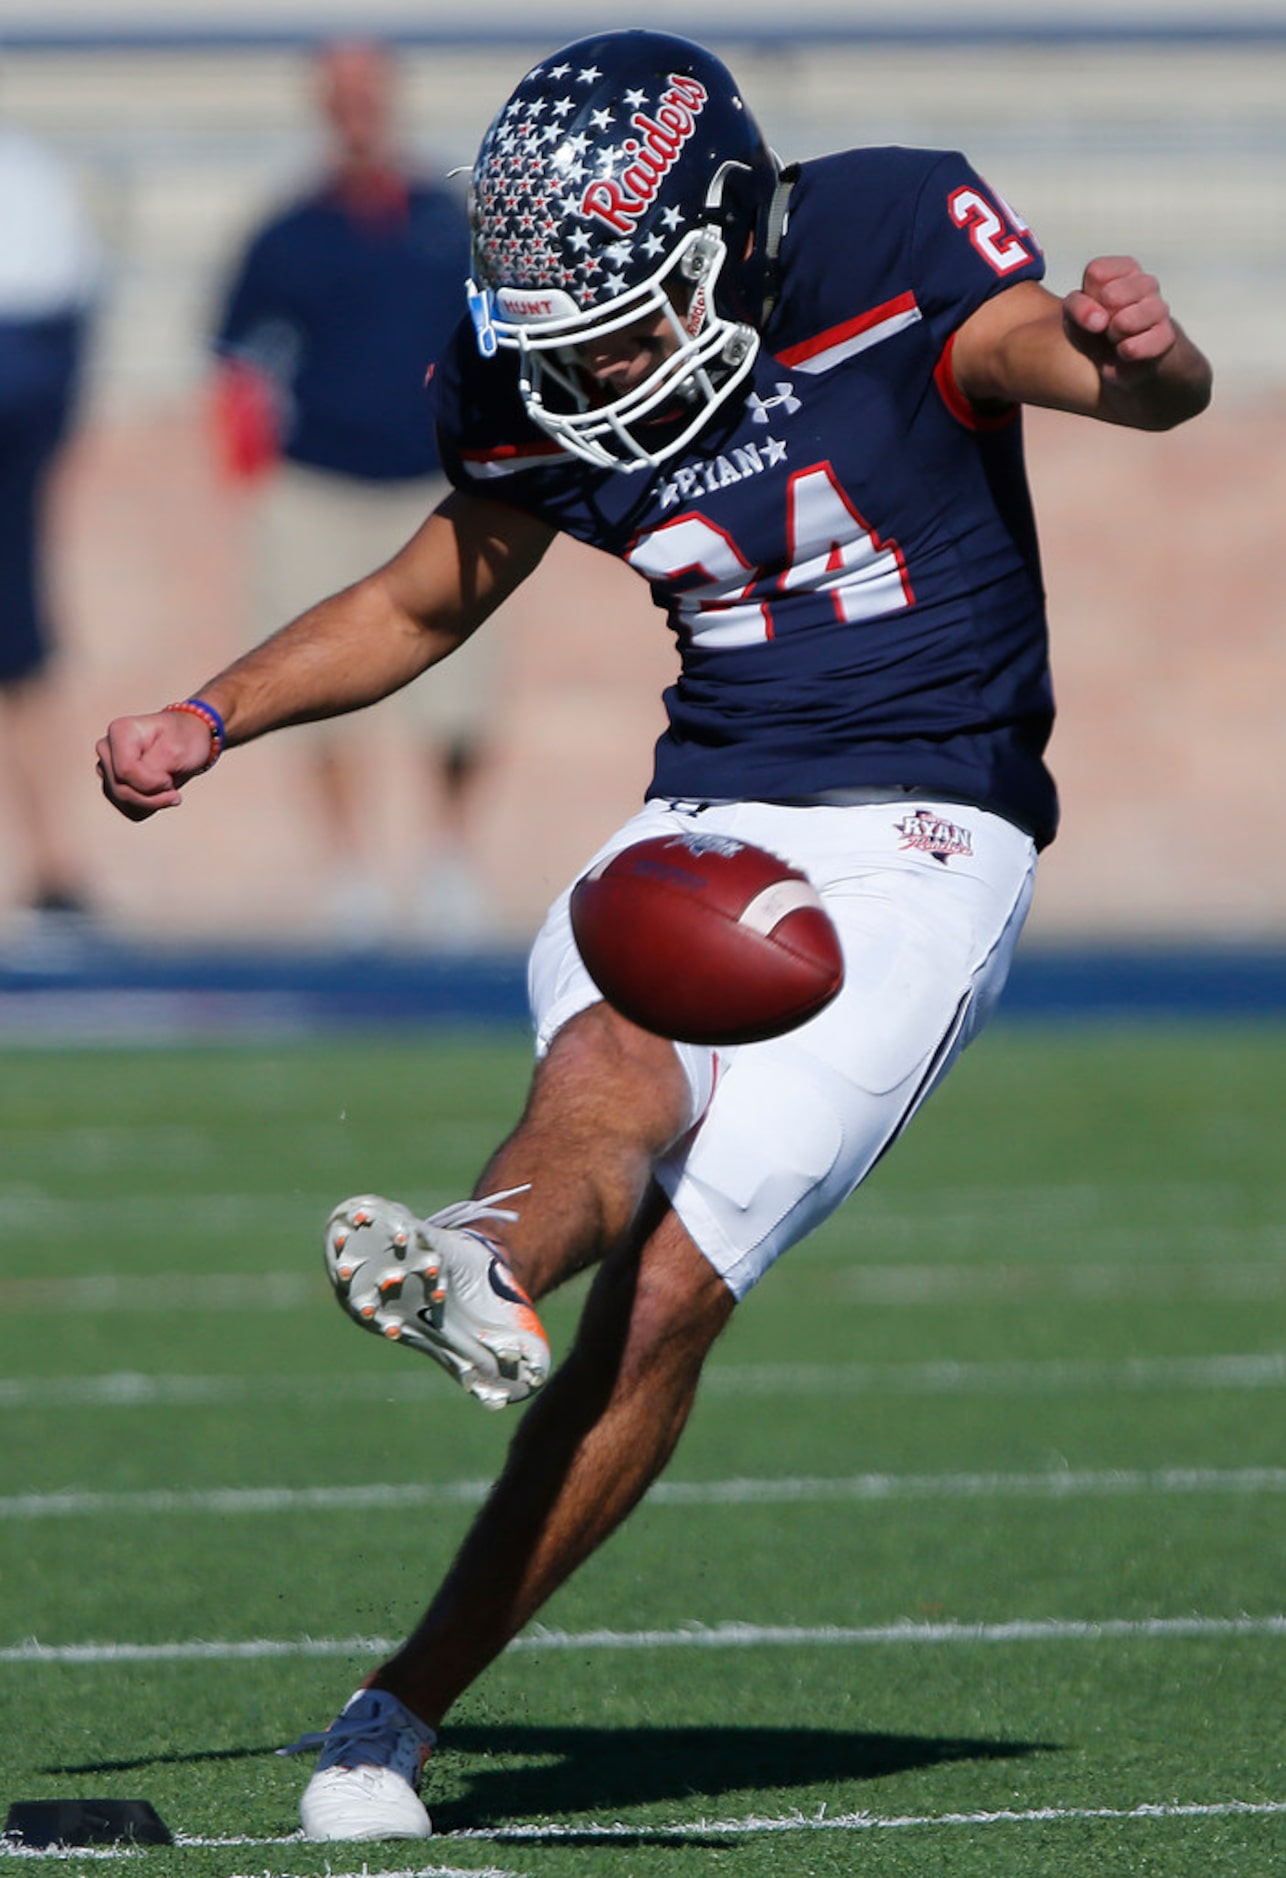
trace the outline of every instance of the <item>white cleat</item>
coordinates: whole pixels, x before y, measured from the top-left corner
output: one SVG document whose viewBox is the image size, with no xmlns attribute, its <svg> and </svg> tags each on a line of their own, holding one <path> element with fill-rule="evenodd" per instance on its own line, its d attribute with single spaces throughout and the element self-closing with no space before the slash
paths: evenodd
<svg viewBox="0 0 1286 1878">
<path fill-rule="evenodd" d="M 526 1398 L 545 1383 L 551 1366 L 548 1339 L 532 1304 L 496 1247 L 477 1229 L 490 1220 L 514 1220 L 518 1215 L 498 1205 L 522 1188 L 452 1205 L 422 1220 L 403 1205 L 371 1194 L 344 1200 L 329 1217 L 325 1236 L 326 1266 L 342 1307 L 362 1328 L 428 1354 L 488 1408 L 497 1409 Z"/>
<path fill-rule="evenodd" d="M 387 1691 L 359 1689 L 322 1739 L 318 1766 L 302 1796 L 300 1811 L 305 1837 L 315 1841 L 348 1840 L 420 1839 L 431 1837 L 431 1820 L 417 1793 L 422 1771 L 435 1740 L 434 1733 Z"/>
</svg>

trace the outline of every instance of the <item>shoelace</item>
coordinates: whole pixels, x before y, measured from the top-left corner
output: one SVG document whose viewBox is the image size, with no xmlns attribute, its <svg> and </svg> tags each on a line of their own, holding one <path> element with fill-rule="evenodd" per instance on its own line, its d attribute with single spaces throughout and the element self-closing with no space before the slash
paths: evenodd
<svg viewBox="0 0 1286 1878">
<path fill-rule="evenodd" d="M 410 1728 L 391 1724 L 386 1717 L 374 1717 L 368 1723 L 344 1726 L 329 1733 L 328 1740 L 333 1751 L 332 1758 L 347 1766 L 367 1764 L 388 1766 L 408 1779 L 417 1776 L 434 1738 L 430 1733 L 427 1739 Z"/>
<path fill-rule="evenodd" d="M 386 1745 L 389 1735 L 388 1717 L 373 1717 L 365 1725 L 351 1721 L 342 1731 L 345 1752 L 360 1743 L 368 1741 L 377 1746 Z M 274 1750 L 278 1757 L 287 1757 L 302 1753 L 319 1751 L 331 1740 L 345 1719 L 342 1713 L 329 1730 L 308 1732 L 302 1735 L 294 1742 Z M 436 1732 L 426 1727 L 418 1738 L 426 1749 L 436 1744 Z"/>
<path fill-rule="evenodd" d="M 279 1747 L 273 1751 L 279 1757 L 286 1757 L 319 1750 L 327 1739 L 327 1731 L 313 1731 L 302 1735 L 293 1743 Z"/>
<path fill-rule="evenodd" d="M 486 1221 L 516 1222 L 520 1216 L 517 1211 L 499 1204 L 531 1189 L 529 1182 L 510 1189 L 501 1190 L 486 1196 L 451 1204 L 427 1216 L 424 1223 L 435 1227 L 458 1228 L 473 1226 Z"/>
</svg>

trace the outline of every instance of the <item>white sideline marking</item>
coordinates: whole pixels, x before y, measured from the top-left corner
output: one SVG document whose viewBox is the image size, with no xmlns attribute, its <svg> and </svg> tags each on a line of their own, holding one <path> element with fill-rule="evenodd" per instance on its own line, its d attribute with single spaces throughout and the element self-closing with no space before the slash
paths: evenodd
<svg viewBox="0 0 1286 1878">
<path fill-rule="evenodd" d="M 1092 1301 L 1134 1298 L 1213 1297 L 1254 1301 L 1280 1298 L 1286 1290 L 1286 1237 L 1280 1228 L 1257 1228 L 1227 1235 L 1229 1258 L 1132 1258 L 1147 1242 L 1170 1247 L 1183 1229 L 1178 1222 L 1174 1227 L 1108 1235 L 1101 1231 L 1089 1233 L 1095 1244 L 1120 1243 L 1122 1257 L 1097 1261 L 1004 1263 L 984 1262 L 927 1264 L 851 1265 L 840 1273 L 840 1294 L 845 1301 L 900 1306 L 933 1305 L 946 1301 L 1039 1300 L 1057 1296 Z M 1265 1257 L 1253 1259 L 1232 1257 L 1248 1243 L 1263 1245 Z M 925 1222 L 922 1229 L 936 1231 L 938 1222 Z M 1203 1244 L 1202 1251 L 1218 1251 L 1217 1247 Z"/>
<path fill-rule="evenodd" d="M 992 1643 L 1177 1638 L 1254 1635 L 1286 1635 L 1286 1616 L 1195 1618 L 1122 1619 L 1097 1621 L 1041 1619 L 972 1624 L 901 1621 L 883 1626 L 762 1626 L 730 1622 L 708 1627 L 695 1625 L 668 1631 L 615 1632 L 607 1629 L 570 1634 L 535 1626 L 509 1646 L 515 1649 L 636 1648 L 666 1647 L 731 1648 L 770 1646 L 860 1646 L 897 1644 Z"/>
<path fill-rule="evenodd" d="M 448 1834 L 444 1838 L 513 1842 L 573 1837 L 609 1840 L 646 1834 L 678 1838 L 707 1835 L 732 1836 L 818 1831 L 880 1831 L 924 1827 L 949 1827 L 1103 1820 L 1145 1820 L 1239 1816 L 1275 1816 L 1286 1813 L 1286 1801 L 1254 1802 L 1231 1801 L 1204 1803 L 1145 1803 L 1133 1808 L 1042 1808 L 917 1815 L 876 1815 L 863 1811 L 845 1814 L 792 1814 L 777 1818 L 753 1816 L 738 1820 L 700 1820 L 678 1825 L 553 1825 L 471 1830 Z"/>
<path fill-rule="evenodd" d="M 1130 1808 L 1055 1806 L 925 1814 L 828 1813 L 823 1807 L 819 1812 L 663 1823 L 547 1823 L 464 1829 L 436 1835 L 439 1844 L 474 1842 L 509 1844 L 552 1842 L 569 1839 L 607 1842 L 644 1836 L 681 1840 L 693 1837 L 743 1837 L 814 1832 L 882 1832 L 920 1828 L 971 1827 L 1105 1821 L 1276 1817 L 1286 1814 L 1286 1801 L 1144 1802 Z M 175 1846 L 182 1849 L 296 1848 L 310 1844 L 298 1833 L 276 1837 L 175 1835 Z M 377 1874 L 331 1872 L 331 1878 L 517 1878 L 514 1874 L 470 1867 L 465 1872 L 433 1865 Z M 25 1856 L 87 1856 L 60 1847 L 47 1853 L 34 1850 Z M 121 1851 L 91 1854 L 98 1857 L 138 1857 L 138 1853 Z M 261 1872 L 245 1878 L 266 1878 Z"/>
<path fill-rule="evenodd" d="M 1121 1259 L 1075 1262 L 904 1264 L 835 1266 L 834 1275 L 837 1301 L 895 1306 L 937 1305 L 947 1301 L 1030 1300 L 1071 1297 L 1089 1301 L 1182 1296 L 1257 1301 L 1280 1299 L 1286 1292 L 1286 1235 L 1279 1229 L 1253 1229 L 1237 1239 L 1264 1245 L 1264 1257 L 1138 1260 L 1127 1257 L 1130 1235 Z M 324 1209 L 309 1207 L 302 1229 L 297 1218 L 269 1224 L 274 1234 L 290 1231 L 301 1245 L 300 1266 L 272 1271 L 222 1273 L 179 1269 L 147 1275 L 107 1273 L 61 1277 L 25 1276 L 0 1278 L 0 1304 L 7 1312 L 57 1309 L 61 1313 L 150 1312 L 175 1309 L 210 1312 L 245 1309 L 252 1291 L 256 1310 L 287 1310 L 327 1295 L 319 1261 L 308 1256 Z M 233 1196 L 217 1196 L 220 1203 L 198 1221 L 203 1230 L 266 1229 L 262 1207 Z M 191 1214 L 190 1202 L 157 1201 L 150 1231 Z M 83 1228 L 61 1227 L 55 1237 L 74 1239 L 76 1230 L 104 1230 L 103 1203 L 86 1203 Z M 937 1222 L 925 1222 L 923 1229 L 937 1231 Z M 1171 1244 L 1176 1227 L 1162 1235 Z"/>
<path fill-rule="evenodd" d="M 524 1878 L 523 1874 L 492 1866 L 464 1868 L 437 1863 L 392 1869 L 379 1868 L 374 1874 L 365 1862 L 360 1871 L 335 1871 L 327 1861 L 326 1868 L 327 1878 Z M 105 1848 L 88 1848 L 57 1846 L 42 1848 L 6 1844 L 0 1838 L 0 1858 L 41 1859 L 67 1862 L 71 1861 L 137 1859 L 146 1849 L 124 1846 Z M 312 1846 L 301 1834 L 260 1838 L 248 1836 L 204 1837 L 175 1833 L 174 1840 L 175 1849 L 286 1848 Z M 273 1878 L 273 1874 L 261 1872 L 251 1874 L 229 1874 L 229 1878 Z M 458 1838 L 466 1835 L 444 1835 Z"/>
<path fill-rule="evenodd" d="M 1255 1467 L 1242 1469 L 1066 1470 L 1022 1474 L 966 1473 L 947 1475 L 892 1475 L 870 1474 L 836 1478 L 787 1477 L 703 1482 L 659 1481 L 646 1497 L 668 1505 L 715 1504 L 763 1504 L 900 1499 L 968 1499 L 990 1497 L 1041 1497 L 1064 1498 L 1110 1494 L 1225 1492 L 1249 1493 L 1286 1491 L 1286 1467 Z"/>
<path fill-rule="evenodd" d="M 385 1510 L 445 1503 L 480 1505 L 490 1488 L 487 1481 L 426 1484 L 421 1483 L 360 1485 L 342 1487 L 181 1490 L 161 1489 L 117 1492 L 70 1491 L 47 1494 L 30 1493 L 0 1498 L 0 1520 L 82 1515 L 193 1512 L 227 1514 L 279 1513 L 300 1510 Z"/>
<path fill-rule="evenodd" d="M 736 1478 L 722 1481 L 658 1481 L 645 1497 L 650 1505 L 784 1504 L 933 1499 L 961 1500 L 1000 1497 L 1067 1499 L 1103 1495 L 1222 1493 L 1251 1494 L 1286 1492 L 1286 1467 L 1251 1467 L 1242 1469 L 1066 1470 L 1019 1474 L 965 1473 L 942 1475 L 867 1474 L 835 1478 L 801 1477 Z M 114 1492 L 72 1489 L 50 1493 L 26 1493 L 0 1498 L 0 1520 L 124 1514 L 275 1514 L 306 1510 L 388 1510 L 445 1504 L 479 1505 L 490 1490 L 490 1481 L 396 1483 L 300 1488 L 155 1489 Z"/>
<path fill-rule="evenodd" d="M 977 1624 L 902 1620 L 889 1624 L 864 1626 L 779 1626 L 729 1622 L 708 1626 L 696 1623 L 663 1630 L 620 1631 L 605 1629 L 571 1632 L 534 1626 L 507 1646 L 514 1651 L 687 1648 L 732 1649 L 767 1647 L 859 1647 L 892 1645 L 997 1644 L 1127 1640 L 1160 1640 L 1286 1636 L 1286 1615 L 1214 1617 L 1190 1616 L 1170 1618 L 1082 1620 L 1026 1619 Z M 307 1638 L 297 1639 L 200 1640 L 153 1644 L 101 1643 L 46 1645 L 35 1639 L 0 1649 L 0 1663 L 101 1665 L 161 1661 L 236 1661 L 299 1657 L 318 1658 L 387 1655 L 397 1646 L 393 1640 L 379 1637 Z"/>
<path fill-rule="evenodd" d="M 1189 1357 L 1137 1357 L 1119 1361 L 1079 1360 L 966 1362 L 947 1360 L 907 1363 L 709 1365 L 701 1387 L 710 1396 L 809 1397 L 863 1394 L 1050 1394 L 1094 1390 L 1141 1392 L 1156 1390 L 1250 1390 L 1286 1386 L 1286 1351 Z M 334 1376 L 152 1374 L 126 1371 L 90 1376 L 0 1378 L 0 1409 L 127 1408 L 156 1405 L 201 1407 L 302 1400 L 388 1401 L 428 1399 L 437 1392 L 436 1373 L 355 1374 L 338 1381 Z"/>
<path fill-rule="evenodd" d="M 945 1360 L 910 1363 L 711 1365 L 703 1374 L 704 1391 L 724 1395 L 804 1395 L 875 1394 L 1058 1393 L 1093 1389 L 1135 1391 L 1174 1389 L 1251 1389 L 1286 1385 L 1285 1351 L 1198 1357 L 1139 1357 L 1119 1361 L 1083 1360 L 960 1362 Z"/>
<path fill-rule="evenodd" d="M 7 1859 L 68 1861 L 72 1859 L 101 1861 L 137 1857 L 140 1850 L 126 1847 L 100 1848 L 78 1848 L 55 1846 L 45 1848 L 25 1846 L 17 1843 L 9 1845 L 0 1836 L 0 1855 Z"/>
<path fill-rule="evenodd" d="M 705 1835 L 734 1836 L 815 1831 L 879 1831 L 921 1827 L 970 1826 L 1100 1820 L 1148 1820 L 1173 1818 L 1278 1815 L 1286 1812 L 1286 1802 L 1230 1802 L 1146 1804 L 1130 1809 L 1096 1808 L 1057 1808 L 1011 1809 L 989 1812 L 881 1816 L 863 1812 L 844 1814 L 792 1814 L 777 1818 L 753 1816 L 738 1820 L 701 1820 L 679 1825 L 646 1826 L 618 1824 L 603 1826 L 552 1825 L 471 1830 L 448 1834 L 444 1838 L 513 1842 L 572 1837 L 611 1840 L 645 1833 L 676 1838 Z"/>
<path fill-rule="evenodd" d="M 365 1862 L 360 1871 L 334 1871 L 327 1861 L 325 1878 L 524 1878 L 524 1874 L 489 1866 L 484 1868 L 471 1866 L 466 1868 L 436 1864 L 390 1869 L 379 1867 L 373 1872 Z M 292 1840 L 281 1842 L 270 1840 L 225 1841 L 191 1838 L 175 1835 L 175 1846 L 183 1848 L 199 1848 L 236 1844 L 272 1846 L 281 1843 L 296 1843 Z M 273 1878 L 272 1874 L 260 1872 L 251 1874 L 230 1874 L 230 1878 Z M 300 1839 L 297 1843 L 307 1845 L 311 1843 Z M 450 1837 L 458 1835 L 436 1835 Z"/>
<path fill-rule="evenodd" d="M 522 1874 L 491 1866 L 462 1868 L 434 1863 L 393 1869 L 378 1868 L 373 1873 L 364 1861 L 360 1871 L 334 1871 L 328 1859 L 325 1866 L 326 1878 L 525 1878 Z M 175 1833 L 173 1842 L 178 1849 L 205 1849 L 315 1847 L 317 1842 L 308 1841 L 299 1833 L 277 1838 L 256 1838 L 249 1836 L 206 1837 Z M 230 1878 L 273 1878 L 273 1874 L 260 1872 L 252 1874 L 230 1874 Z M 471 1836 L 466 1834 L 434 1834 L 438 1840 Z"/>
<path fill-rule="evenodd" d="M 109 1274 L 66 1278 L 48 1277 L 0 1278 L 0 1305 L 7 1313 L 19 1311 L 48 1311 L 63 1314 L 166 1312 L 246 1312 L 252 1303 L 255 1312 L 293 1310 L 303 1303 L 325 1300 L 329 1291 L 318 1260 L 317 1268 L 254 1273 L 167 1272 L 144 1277 Z"/>
</svg>

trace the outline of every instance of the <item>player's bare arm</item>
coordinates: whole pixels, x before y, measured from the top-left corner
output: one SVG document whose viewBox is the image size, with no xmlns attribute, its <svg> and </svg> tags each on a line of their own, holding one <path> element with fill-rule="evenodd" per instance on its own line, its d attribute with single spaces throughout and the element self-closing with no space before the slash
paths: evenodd
<svg viewBox="0 0 1286 1878">
<path fill-rule="evenodd" d="M 1135 428 L 1164 431 L 1198 414 L 1209 402 L 1212 376 L 1208 361 L 1173 319 L 1156 280 L 1131 257 L 1099 257 L 1086 266 L 1081 286 L 1060 300 L 1034 281 L 1021 282 L 994 296 L 974 312 L 957 332 L 951 361 L 958 388 L 975 404 L 1026 403 L 1064 410 Z"/>
<path fill-rule="evenodd" d="M 320 602 L 205 684 L 198 695 L 220 715 L 228 744 L 244 743 L 285 725 L 341 714 L 371 704 L 415 679 L 461 644 L 537 565 L 553 535 L 543 523 L 495 501 L 456 493 L 449 496 L 394 559 L 348 589 Z M 184 784 L 209 766 L 215 750 L 212 724 L 190 710 L 162 710 L 115 720 L 97 747 L 99 771 L 107 798 L 129 819 L 140 820 L 179 803 Z"/>
</svg>

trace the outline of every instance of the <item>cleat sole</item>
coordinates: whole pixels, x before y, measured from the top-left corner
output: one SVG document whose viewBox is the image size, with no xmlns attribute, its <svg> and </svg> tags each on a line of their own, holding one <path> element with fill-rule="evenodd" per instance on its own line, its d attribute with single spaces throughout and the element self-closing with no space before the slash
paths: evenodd
<svg viewBox="0 0 1286 1878">
<path fill-rule="evenodd" d="M 373 1198 L 342 1203 L 327 1222 L 326 1265 L 341 1308 L 361 1327 L 430 1357 L 490 1410 L 524 1400 L 542 1386 L 549 1369 L 548 1343 L 536 1312 L 488 1241 L 476 1232 L 449 1232 L 417 1219 L 402 1205 Z M 487 1323 L 487 1316 L 510 1311 L 518 1336 L 506 1325 Z M 450 1270 L 451 1251 L 465 1263 Z M 477 1267 L 479 1256 L 489 1261 L 483 1271 Z"/>
</svg>

